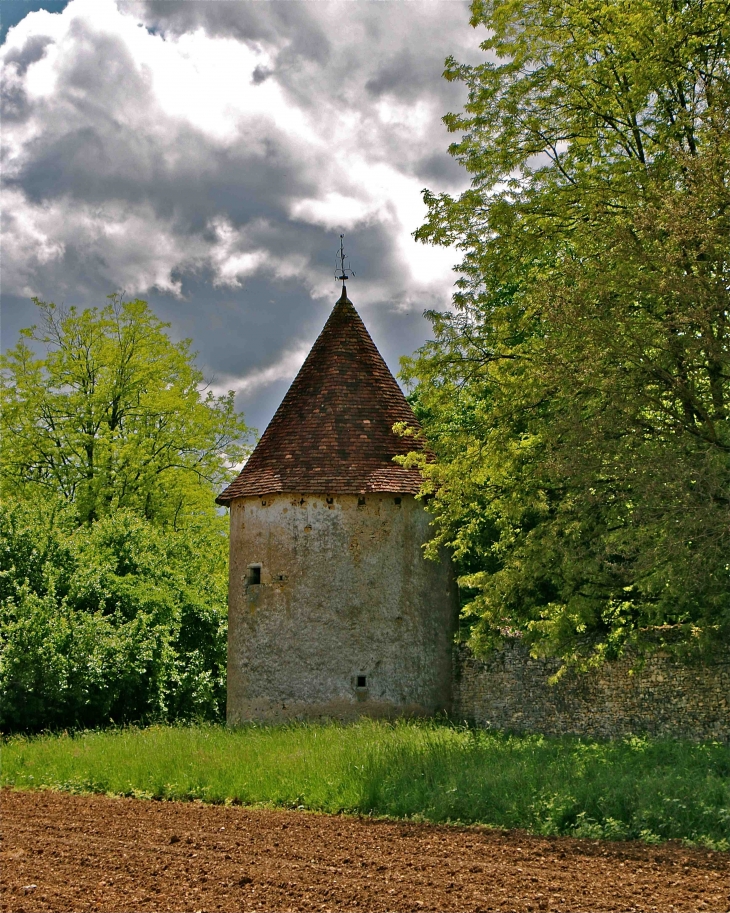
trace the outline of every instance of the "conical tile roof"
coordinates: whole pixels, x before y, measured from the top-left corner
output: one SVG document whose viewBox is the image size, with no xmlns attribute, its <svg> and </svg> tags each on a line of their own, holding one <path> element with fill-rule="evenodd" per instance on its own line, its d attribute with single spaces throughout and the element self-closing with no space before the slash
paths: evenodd
<svg viewBox="0 0 730 913">
<path fill-rule="evenodd" d="M 417 493 L 422 482 L 418 470 L 404 468 L 393 462 L 393 455 L 406 453 L 418 446 L 416 440 L 396 436 L 391 429 L 396 422 L 405 422 L 415 430 L 421 430 L 411 408 L 343 288 L 342 294 L 303 365 L 253 453 L 239 475 L 216 499 L 219 504 L 227 504 L 234 498 L 284 492 L 301 493 L 363 494 L 368 492 Z"/>
</svg>

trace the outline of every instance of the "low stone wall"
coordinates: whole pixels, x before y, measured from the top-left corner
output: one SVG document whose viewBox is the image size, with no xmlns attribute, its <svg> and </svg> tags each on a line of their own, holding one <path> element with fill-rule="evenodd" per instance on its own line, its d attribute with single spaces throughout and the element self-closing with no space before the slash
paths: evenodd
<svg viewBox="0 0 730 913">
<path fill-rule="evenodd" d="M 651 656 L 642 668 L 631 675 L 629 659 L 608 663 L 599 671 L 588 673 L 570 672 L 554 686 L 547 682 L 559 667 L 557 661 L 532 659 L 522 643 L 515 641 L 483 660 L 476 659 L 463 644 L 455 650 L 453 716 L 488 728 L 550 734 L 582 734 L 603 738 L 642 734 L 696 740 L 730 741 L 730 655 L 725 655 L 706 665 L 684 665 L 660 653 Z"/>
</svg>

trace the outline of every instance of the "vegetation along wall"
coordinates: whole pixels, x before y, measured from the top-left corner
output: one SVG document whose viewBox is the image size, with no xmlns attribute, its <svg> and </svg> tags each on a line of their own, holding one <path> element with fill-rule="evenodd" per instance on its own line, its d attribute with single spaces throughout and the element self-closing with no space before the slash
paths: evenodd
<svg viewBox="0 0 730 913">
<path fill-rule="evenodd" d="M 685 665 L 659 653 L 650 656 L 641 669 L 631 672 L 632 663 L 628 658 L 607 664 L 600 670 L 588 673 L 569 672 L 554 686 L 547 681 L 558 669 L 558 661 L 532 659 L 523 644 L 516 639 L 484 660 L 475 658 L 463 644 L 455 651 L 454 717 L 492 728 L 551 734 L 575 733 L 604 738 L 643 734 L 691 739 L 730 741 L 730 653 L 719 654 L 713 662 L 700 665 Z"/>
</svg>

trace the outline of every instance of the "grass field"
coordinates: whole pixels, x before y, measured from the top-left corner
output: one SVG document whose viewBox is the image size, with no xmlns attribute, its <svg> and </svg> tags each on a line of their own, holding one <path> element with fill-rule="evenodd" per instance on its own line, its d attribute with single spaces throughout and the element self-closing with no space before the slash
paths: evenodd
<svg viewBox="0 0 730 913">
<path fill-rule="evenodd" d="M 275 727 L 251 726 L 233 730 L 215 726 L 134 728 L 65 735 L 5 739 L 2 748 L 2 785 L 23 789 L 42 788 L 166 799 L 184 799 L 303 808 L 327 812 L 415 818 L 432 822 L 477 823 L 506 828 L 523 828 L 534 833 L 618 839 L 639 838 L 653 843 L 673 837 L 723 850 L 730 849 L 730 746 L 712 743 L 703 745 L 637 738 L 607 743 L 582 739 L 508 735 L 431 723 L 363 721 L 349 726 L 330 724 Z"/>
</svg>

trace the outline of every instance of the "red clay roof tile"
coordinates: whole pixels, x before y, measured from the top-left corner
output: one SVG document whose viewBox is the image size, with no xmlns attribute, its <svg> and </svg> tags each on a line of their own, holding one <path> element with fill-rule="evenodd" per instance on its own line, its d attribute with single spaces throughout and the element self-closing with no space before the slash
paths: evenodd
<svg viewBox="0 0 730 913">
<path fill-rule="evenodd" d="M 253 453 L 239 475 L 215 500 L 220 504 L 228 504 L 234 498 L 283 492 L 361 494 L 369 492 L 417 493 L 422 481 L 418 470 L 404 468 L 393 462 L 393 455 L 406 453 L 420 446 L 413 438 L 402 438 L 392 432 L 395 422 L 404 422 L 416 430 L 421 430 L 411 408 L 343 288 L 342 294 L 303 365 Z"/>
</svg>

